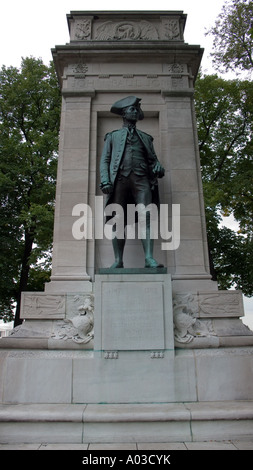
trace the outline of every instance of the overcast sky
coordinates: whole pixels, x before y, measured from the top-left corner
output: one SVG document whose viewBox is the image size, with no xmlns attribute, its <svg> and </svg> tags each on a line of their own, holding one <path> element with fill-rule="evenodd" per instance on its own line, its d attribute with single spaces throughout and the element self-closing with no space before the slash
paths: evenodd
<svg viewBox="0 0 253 470">
<path fill-rule="evenodd" d="M 212 45 L 212 36 L 205 37 L 205 33 L 214 23 L 226 0 L 157 0 L 153 3 L 142 0 L 129 0 L 125 2 L 117 2 L 113 0 L 93 0 L 89 3 L 82 0 L 45 0 L 40 2 L 32 0 L 4 0 L 1 5 L 1 17 L 0 40 L 1 46 L 0 65 L 13 66 L 19 67 L 22 57 L 32 56 L 41 58 L 47 65 L 52 58 L 51 50 L 56 45 L 61 45 L 69 42 L 69 35 L 66 16 L 71 11 L 80 10 L 84 11 L 109 10 L 182 10 L 187 16 L 185 32 L 185 41 L 191 44 L 197 44 L 204 48 L 205 52 L 202 61 L 202 69 L 208 73 L 214 73 L 210 56 Z M 253 330 L 253 301 L 246 299 L 245 304 L 245 309 L 247 313 L 247 322 Z M 92 9 L 88 7 L 92 4 Z"/>
<path fill-rule="evenodd" d="M 198 44 L 206 49 L 202 63 L 203 68 L 210 68 L 210 60 L 209 55 L 212 45 L 212 39 L 205 37 L 205 30 L 214 24 L 216 18 L 220 12 L 225 0 L 157 0 L 153 2 L 149 2 L 142 0 L 130 0 L 126 2 L 111 0 L 92 0 L 92 2 L 86 2 L 82 0 L 45 0 L 40 2 L 32 0 L 4 0 L 1 5 L 1 26 L 0 30 L 1 46 L 0 65 L 13 66 L 20 66 L 21 57 L 32 56 L 41 57 L 46 64 L 51 60 L 51 50 L 55 45 L 66 44 L 69 40 L 69 36 L 66 18 L 68 12 L 78 10 L 152 10 L 155 2 L 156 10 L 181 10 L 188 15 L 185 32 L 185 41 L 192 44 Z M 92 4 L 92 9 L 88 7 Z"/>
</svg>

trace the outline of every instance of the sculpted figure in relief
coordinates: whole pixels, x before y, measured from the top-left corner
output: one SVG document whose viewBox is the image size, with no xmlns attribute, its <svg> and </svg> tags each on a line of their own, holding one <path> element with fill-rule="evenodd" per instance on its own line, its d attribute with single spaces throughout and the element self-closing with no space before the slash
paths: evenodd
<svg viewBox="0 0 253 470">
<path fill-rule="evenodd" d="M 70 339 L 76 343 L 89 343 L 94 336 L 94 308 L 93 295 L 87 295 L 82 305 L 78 307 L 78 315 L 73 316 L 72 318 L 57 322 L 52 337 L 55 339 L 66 340 Z"/>
<path fill-rule="evenodd" d="M 174 336 L 175 340 L 179 343 L 188 343 L 192 341 L 196 337 L 203 337 L 216 336 L 216 334 L 214 333 L 211 321 L 199 320 L 195 315 L 197 314 L 198 308 L 196 303 L 194 297 L 190 295 L 178 295 L 176 300 L 174 300 L 173 310 L 174 330 Z"/>
</svg>

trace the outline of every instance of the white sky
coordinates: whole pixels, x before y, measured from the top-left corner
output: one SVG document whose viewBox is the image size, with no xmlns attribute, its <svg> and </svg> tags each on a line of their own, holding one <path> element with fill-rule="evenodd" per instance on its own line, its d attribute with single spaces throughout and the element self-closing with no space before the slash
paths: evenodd
<svg viewBox="0 0 253 470">
<path fill-rule="evenodd" d="M 46 0 L 39 2 L 32 0 L 4 0 L 1 5 L 1 16 L 0 41 L 1 45 L 0 60 L 0 68 L 2 65 L 19 67 L 22 57 L 32 56 L 41 58 L 47 65 L 52 58 L 51 50 L 56 45 L 62 45 L 69 42 L 69 35 L 66 16 L 70 11 L 81 10 L 87 11 L 106 10 L 182 10 L 187 16 L 185 32 L 185 42 L 192 44 L 197 44 L 204 48 L 205 52 L 202 61 L 202 69 L 208 73 L 214 72 L 209 54 L 212 48 L 212 38 L 204 33 L 213 25 L 226 0 L 157 0 L 149 4 L 146 0 L 127 0 L 127 2 L 95 0 L 89 3 L 82 0 Z M 246 317 L 244 321 L 253 329 L 253 299 L 245 299 L 245 309 Z M 120 2 L 121 8 L 117 7 Z M 157 7 L 154 9 L 154 2 Z M 88 7 L 92 4 L 92 9 Z"/>
<path fill-rule="evenodd" d="M 216 18 L 220 12 L 225 0 L 158 0 L 148 4 L 147 0 L 127 0 L 127 2 L 95 0 L 88 2 L 81 0 L 46 0 L 39 2 L 32 0 L 8 0 L 1 3 L 1 15 L 0 42 L 2 46 L 0 56 L 0 66 L 20 66 L 21 57 L 32 56 L 41 57 L 46 64 L 51 60 L 51 49 L 56 45 L 66 44 L 69 40 L 69 36 L 66 18 L 66 14 L 76 10 L 154 10 L 154 2 L 156 6 L 155 10 L 181 10 L 188 15 L 185 32 L 185 41 L 192 44 L 198 44 L 205 48 L 205 53 L 202 63 L 203 68 L 210 66 L 210 60 L 208 56 L 212 46 L 212 39 L 204 36 L 205 29 L 213 25 Z M 117 8 L 119 3 L 122 8 Z M 88 7 L 92 4 L 92 9 Z"/>
</svg>

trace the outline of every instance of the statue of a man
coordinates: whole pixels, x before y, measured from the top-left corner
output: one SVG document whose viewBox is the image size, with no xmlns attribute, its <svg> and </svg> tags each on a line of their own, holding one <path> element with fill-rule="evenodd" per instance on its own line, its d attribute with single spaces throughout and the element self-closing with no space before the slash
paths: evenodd
<svg viewBox="0 0 253 470">
<path fill-rule="evenodd" d="M 159 162 L 154 150 L 153 143 L 153 137 L 136 128 L 136 122 L 143 119 L 144 115 L 141 109 L 140 104 L 141 99 L 134 96 L 129 96 L 116 102 L 111 108 L 111 112 L 122 116 L 123 120 L 123 127 L 119 129 L 106 134 L 105 141 L 100 163 L 101 189 L 107 196 L 106 205 L 114 203 L 122 206 L 124 213 L 124 228 L 126 225 L 127 204 L 142 204 L 145 208 L 152 203 L 158 205 L 158 185 L 157 178 L 164 177 L 164 169 Z M 150 268 L 162 267 L 153 257 L 153 241 L 150 231 L 150 219 L 145 212 L 145 233 L 141 238 L 142 243 L 145 255 L 145 267 Z M 118 238 L 116 232 L 112 242 L 114 251 L 115 261 L 111 268 L 123 268 L 123 255 L 125 243 L 125 238 Z M 112 230 L 116 231 L 115 225 Z M 137 217 L 141 217 L 140 212 Z"/>
</svg>

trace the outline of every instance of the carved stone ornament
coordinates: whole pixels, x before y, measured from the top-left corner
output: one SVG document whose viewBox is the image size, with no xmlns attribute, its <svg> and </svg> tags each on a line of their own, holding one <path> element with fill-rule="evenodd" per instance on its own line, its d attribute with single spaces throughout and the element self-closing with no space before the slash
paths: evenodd
<svg viewBox="0 0 253 470">
<path fill-rule="evenodd" d="M 107 359 L 118 359 L 118 351 L 105 351 L 104 354 L 104 358 Z"/>
<path fill-rule="evenodd" d="M 168 72 L 172 74 L 182 74 L 184 72 L 184 68 L 183 64 L 175 63 L 171 64 L 168 64 Z"/>
<path fill-rule="evenodd" d="M 70 339 L 76 343 L 88 343 L 94 336 L 94 302 L 93 295 L 90 294 L 85 297 L 83 305 L 78 307 L 78 314 L 71 318 L 63 320 L 64 321 L 57 322 L 54 332 L 51 336 L 55 339 L 59 339 L 64 340 Z"/>
<path fill-rule="evenodd" d="M 65 296 L 58 294 L 51 294 L 28 292 L 22 292 L 22 307 L 21 318 L 28 319 L 43 319 L 64 318 L 65 312 Z"/>
<path fill-rule="evenodd" d="M 188 295 L 180 296 L 173 302 L 174 328 L 174 337 L 177 342 L 182 343 L 188 343 L 192 341 L 195 337 L 205 337 L 216 336 L 213 330 L 212 321 L 201 320 L 197 319 L 195 315 L 197 314 L 198 306 L 193 296 L 190 294 Z"/>
<path fill-rule="evenodd" d="M 238 316 L 238 317 L 243 315 L 242 299 L 240 291 L 219 291 L 216 293 L 199 293 L 199 311 L 202 317 L 207 316 L 212 316 L 214 317 L 218 315 L 224 317 Z"/>
<path fill-rule="evenodd" d="M 104 23 L 99 26 L 95 35 L 94 39 L 99 40 L 150 40 L 159 39 L 158 31 L 155 26 L 151 23 L 143 20 L 139 22 L 129 21 L 124 21 L 116 23 L 112 21 L 108 21 Z"/>
<path fill-rule="evenodd" d="M 180 39 L 180 30 L 179 21 L 176 19 L 168 19 L 163 22 L 164 32 L 165 37 L 170 40 L 173 40 Z"/>
<path fill-rule="evenodd" d="M 187 304 L 187 310 L 193 313 L 195 317 L 202 318 L 219 318 L 234 317 L 238 318 L 244 316 L 243 301 L 241 291 L 231 290 L 219 290 L 214 292 L 199 292 L 194 294 L 188 293 L 177 293 L 174 297 L 175 304 Z"/>
<path fill-rule="evenodd" d="M 87 74 L 88 68 L 87 64 L 80 62 L 81 63 L 76 64 L 73 66 L 73 70 L 74 74 L 78 75 L 81 74 L 82 76 Z"/>
<path fill-rule="evenodd" d="M 150 358 L 153 359 L 160 359 L 164 358 L 164 352 L 162 351 L 152 351 L 150 355 Z"/>
<path fill-rule="evenodd" d="M 72 39 L 76 41 L 96 40 L 101 41 L 117 41 L 158 40 L 177 41 L 182 39 L 182 31 L 181 33 L 179 18 L 169 18 L 165 17 L 159 22 L 144 20 L 137 21 L 133 19 L 123 19 L 120 21 L 115 21 L 114 19 L 106 21 L 92 22 L 90 18 L 81 18 L 75 21 L 72 26 L 73 30 Z"/>
<path fill-rule="evenodd" d="M 88 19 L 84 19 L 86 20 L 83 20 L 76 22 L 75 27 L 75 39 L 78 40 L 86 40 L 91 38 L 91 21 Z"/>
</svg>

